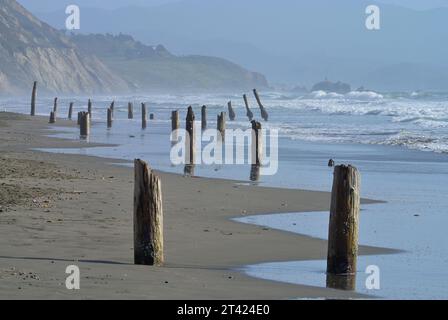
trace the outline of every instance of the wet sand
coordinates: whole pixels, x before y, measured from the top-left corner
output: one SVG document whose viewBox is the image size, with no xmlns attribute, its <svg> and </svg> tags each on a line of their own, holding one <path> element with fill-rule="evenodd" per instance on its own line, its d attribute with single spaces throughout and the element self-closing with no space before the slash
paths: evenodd
<svg viewBox="0 0 448 320">
<path fill-rule="evenodd" d="M 164 200 L 165 254 L 166 266 L 159 268 L 133 265 L 132 207 L 133 203 L 133 169 L 113 164 L 123 161 L 74 155 L 52 154 L 30 150 L 34 148 L 68 148 L 87 146 L 86 142 L 48 138 L 48 119 L 0 113 L 0 270 L 0 299 L 280 299 L 303 298 L 355 298 L 360 296 L 355 293 L 274 282 L 252 278 L 233 270 L 244 265 L 275 261 L 291 261 L 325 259 L 327 246 L 325 241 L 290 233 L 234 222 L 229 219 L 255 214 L 321 211 L 329 210 L 330 194 L 322 192 L 243 186 L 234 181 L 199 178 L 187 178 L 173 174 L 161 173 Z M 65 288 L 66 267 L 73 264 L 79 266 L 81 273 L 81 290 L 70 291 Z M 387 249 L 360 247 L 360 254 L 393 253 Z M 76 126 L 76 122 L 58 120 L 57 126 Z"/>
</svg>

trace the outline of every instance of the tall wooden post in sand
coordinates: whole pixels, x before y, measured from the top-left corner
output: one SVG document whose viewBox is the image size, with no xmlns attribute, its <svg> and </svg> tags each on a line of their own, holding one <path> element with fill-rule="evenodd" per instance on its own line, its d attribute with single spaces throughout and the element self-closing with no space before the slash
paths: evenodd
<svg viewBox="0 0 448 320">
<path fill-rule="evenodd" d="M 142 129 L 146 129 L 147 125 L 147 119 L 146 104 L 144 103 L 143 102 L 141 106 L 142 116 Z"/>
<path fill-rule="evenodd" d="M 88 137 L 90 133 L 90 114 L 87 112 L 80 112 L 80 136 L 86 138 L 84 137 Z"/>
<path fill-rule="evenodd" d="M 253 119 L 251 123 L 252 125 L 252 165 L 260 166 L 261 165 L 262 155 L 262 127 L 260 123 L 254 120 Z"/>
<path fill-rule="evenodd" d="M 112 101 L 110 107 L 110 108 L 112 111 L 112 118 L 114 118 L 114 113 L 115 101 Z"/>
<path fill-rule="evenodd" d="M 224 140 L 225 136 L 226 124 L 226 114 L 225 112 L 221 112 L 221 114 L 218 114 L 217 121 L 217 130 L 220 132 L 222 140 Z"/>
<path fill-rule="evenodd" d="M 92 115 L 92 102 L 90 98 L 88 101 L 88 112 L 91 117 Z"/>
<path fill-rule="evenodd" d="M 36 103 L 37 85 L 37 81 L 34 81 L 32 92 L 31 101 L 31 113 L 30 111 L 31 116 L 35 116 L 36 108 Z"/>
<path fill-rule="evenodd" d="M 246 110 L 246 114 L 250 122 L 251 120 L 252 122 L 254 115 L 253 117 L 253 113 L 250 109 L 250 108 L 246 94 L 245 95 L 244 93 L 243 98 L 245 104 Z"/>
<path fill-rule="evenodd" d="M 327 273 L 334 275 L 352 275 L 356 274 L 358 247 L 359 218 L 360 206 L 360 175 L 357 169 L 352 166 L 339 165 L 335 167 L 332 191 L 328 243 Z"/>
<path fill-rule="evenodd" d="M 56 116 L 54 111 L 53 110 L 50 114 L 49 122 L 50 124 L 54 124 L 56 121 Z"/>
<path fill-rule="evenodd" d="M 72 102 L 70 102 L 68 114 L 68 119 L 71 120 L 72 120 L 73 109 L 74 103 Z"/>
<path fill-rule="evenodd" d="M 230 101 L 229 100 L 228 105 L 229 117 L 230 121 L 234 121 L 236 117 L 236 115 L 234 111 L 232 106 L 232 102 Z"/>
<path fill-rule="evenodd" d="M 54 98 L 54 102 L 53 111 L 55 114 L 55 115 L 57 114 L 58 104 L 58 98 L 56 98 L 58 97 Z"/>
<path fill-rule="evenodd" d="M 262 118 L 266 121 L 268 121 L 269 116 L 265 108 L 261 102 L 261 100 L 256 89 L 254 89 L 253 92 L 255 96 L 255 97 L 260 109 Z"/>
<path fill-rule="evenodd" d="M 204 105 L 201 110 L 201 128 L 203 131 L 207 129 L 207 107 Z"/>
<path fill-rule="evenodd" d="M 128 104 L 128 119 L 133 119 L 133 105 L 130 101 Z"/>
<path fill-rule="evenodd" d="M 194 130 L 195 122 L 195 117 L 194 112 L 191 106 L 188 109 L 186 120 L 186 156 L 185 163 L 188 165 L 194 165 L 195 157 L 195 134 Z"/>
<path fill-rule="evenodd" d="M 148 265 L 161 266 L 164 262 L 164 255 L 163 251 L 164 247 L 163 232 L 163 208 L 161 182 L 158 176 L 156 176 L 148 165 L 142 160 L 136 159 L 134 163 L 135 168 L 134 197 L 134 263 L 137 265 Z"/>
<path fill-rule="evenodd" d="M 112 128 L 113 119 L 112 116 L 112 111 L 109 107 L 107 110 L 107 126 L 108 128 Z"/>
</svg>

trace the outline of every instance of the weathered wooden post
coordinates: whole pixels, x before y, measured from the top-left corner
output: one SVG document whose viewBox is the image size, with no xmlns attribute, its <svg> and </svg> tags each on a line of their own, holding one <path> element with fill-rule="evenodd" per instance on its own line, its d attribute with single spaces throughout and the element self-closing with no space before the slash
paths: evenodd
<svg viewBox="0 0 448 320">
<path fill-rule="evenodd" d="M 151 119 L 149 120 L 154 120 L 154 118 L 155 118 L 153 113 L 151 113 L 149 118 Z"/>
<path fill-rule="evenodd" d="M 265 108 L 261 102 L 261 100 L 256 89 L 253 90 L 253 91 L 257 102 L 260 108 L 262 118 L 266 121 L 268 121 L 269 116 Z"/>
<path fill-rule="evenodd" d="M 185 161 L 186 165 L 194 165 L 195 157 L 195 134 L 194 130 L 195 122 L 195 117 L 194 112 L 192 107 L 190 106 L 188 109 L 186 120 L 186 157 Z"/>
<path fill-rule="evenodd" d="M 80 112 L 80 136 L 83 137 L 88 137 L 90 133 L 90 114 L 87 112 Z"/>
<path fill-rule="evenodd" d="M 226 114 L 225 112 L 221 112 L 221 114 L 218 114 L 217 121 L 217 130 L 220 132 L 222 140 L 226 139 L 225 138 L 226 122 Z"/>
<path fill-rule="evenodd" d="M 55 115 L 57 114 L 58 104 L 58 98 L 56 98 L 58 97 L 54 98 L 54 102 L 53 111 L 55 114 Z"/>
<path fill-rule="evenodd" d="M 135 168 L 134 197 L 134 263 L 137 265 L 147 265 L 160 266 L 164 263 L 163 214 L 162 191 L 160 178 L 156 176 L 146 162 L 136 159 L 134 163 Z"/>
<path fill-rule="evenodd" d="M 56 116 L 54 111 L 50 112 L 50 114 L 49 123 L 52 124 L 56 122 Z"/>
<path fill-rule="evenodd" d="M 128 119 L 133 119 L 133 105 L 130 101 L 128 104 Z"/>
<path fill-rule="evenodd" d="M 350 165 L 340 165 L 335 167 L 332 191 L 329 227 L 327 269 L 327 273 L 334 275 L 352 275 L 356 274 L 358 247 L 359 217 L 360 205 L 360 175 L 357 169 Z"/>
<path fill-rule="evenodd" d="M 179 117 L 179 113 L 176 109 L 176 111 L 172 111 L 171 119 L 172 125 L 172 131 L 179 129 L 180 125 Z"/>
<path fill-rule="evenodd" d="M 37 81 L 34 81 L 32 92 L 31 101 L 31 116 L 35 116 L 36 108 L 36 103 L 37 85 Z"/>
<path fill-rule="evenodd" d="M 114 118 L 114 111 L 115 101 L 112 101 L 111 105 L 110 106 L 111 111 L 112 109 L 112 118 Z"/>
<path fill-rule="evenodd" d="M 144 103 L 143 102 L 141 106 L 142 116 L 142 129 L 146 129 L 147 125 L 147 119 L 146 108 L 146 104 Z"/>
<path fill-rule="evenodd" d="M 249 120 L 250 121 L 252 121 L 254 116 L 253 115 L 252 111 L 250 109 L 248 101 L 246 94 L 244 94 L 243 97 L 246 109 L 246 113 Z"/>
<path fill-rule="evenodd" d="M 91 117 L 92 115 L 92 102 L 90 98 L 88 101 L 88 112 Z"/>
<path fill-rule="evenodd" d="M 234 121 L 236 117 L 236 115 L 234 111 L 232 106 L 232 102 L 230 101 L 229 100 L 228 105 L 229 117 L 230 121 Z"/>
<path fill-rule="evenodd" d="M 252 165 L 259 166 L 261 166 L 263 148 L 262 141 L 263 141 L 262 134 L 262 127 L 260 123 L 254 120 L 251 121 L 252 127 L 252 149 L 251 147 L 252 153 Z"/>
<path fill-rule="evenodd" d="M 107 128 L 112 128 L 113 119 L 112 116 L 112 111 L 109 107 L 107 110 Z"/>
<path fill-rule="evenodd" d="M 68 119 L 71 120 L 72 120 L 73 108 L 74 103 L 72 102 L 70 102 L 68 114 Z"/>
<path fill-rule="evenodd" d="M 207 108 L 204 104 L 201 109 L 201 130 L 203 131 L 207 129 Z"/>
<path fill-rule="evenodd" d="M 79 126 L 81 123 L 81 116 L 82 112 L 78 112 L 78 116 L 77 125 Z"/>
</svg>

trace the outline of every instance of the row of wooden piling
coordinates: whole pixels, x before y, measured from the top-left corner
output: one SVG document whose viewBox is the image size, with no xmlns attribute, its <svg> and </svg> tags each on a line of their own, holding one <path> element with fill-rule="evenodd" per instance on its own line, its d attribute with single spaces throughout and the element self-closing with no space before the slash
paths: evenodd
<svg viewBox="0 0 448 320">
<path fill-rule="evenodd" d="M 360 203 L 360 176 L 358 170 L 352 166 L 340 165 L 335 167 L 331 199 L 331 204 L 329 224 L 328 250 L 327 261 L 327 287 L 354 290 L 354 279 L 357 268 L 359 221 Z M 152 265 L 162 265 L 164 260 L 163 245 L 163 210 L 161 181 L 144 161 L 137 159 L 134 166 L 135 174 L 134 201 L 134 258 L 135 264 Z M 190 111 L 187 119 L 193 124 L 194 117 Z M 190 126 L 187 130 L 191 130 Z"/>
<path fill-rule="evenodd" d="M 360 203 L 360 175 L 357 169 L 352 166 L 339 165 L 335 167 L 331 199 L 327 260 L 327 286 L 341 288 L 341 278 L 343 289 L 353 289 L 354 284 L 353 277 L 356 273 L 357 265 Z M 134 200 L 134 263 L 146 265 L 162 265 L 164 261 L 163 216 L 163 207 L 161 181 L 144 161 L 137 159 L 135 163 Z M 253 119 L 253 114 L 249 107 L 246 95 L 243 95 L 247 116 L 251 122 L 253 131 L 255 135 L 255 166 L 259 168 L 261 164 L 262 150 L 261 124 Z M 194 165 L 194 132 L 195 116 L 191 105 L 188 109 L 186 121 L 186 129 L 189 134 L 188 163 Z M 90 124 L 92 112 L 92 103 L 89 99 L 87 112 L 78 112 L 78 120 L 81 136 L 88 136 L 90 132 Z M 222 112 L 218 117 L 217 128 L 224 137 L 226 113 Z M 34 116 L 36 112 L 36 98 L 37 82 L 34 82 L 31 100 L 31 115 Z M 263 106 L 256 90 L 253 91 L 261 111 L 262 118 L 267 122 L 268 114 Z M 172 131 L 179 129 L 179 111 L 172 111 Z M 59 101 L 55 97 L 53 110 L 50 115 L 50 122 L 55 123 Z M 204 105 L 201 111 L 202 120 L 201 126 L 204 131 L 207 127 L 207 111 Z M 108 127 L 112 126 L 114 107 L 113 101 L 107 111 L 108 117 Z M 146 128 L 146 105 L 142 103 L 142 127 Z M 230 120 L 235 119 L 235 114 L 230 101 L 228 107 Z M 128 118 L 133 120 L 133 104 L 128 103 Z M 73 103 L 70 103 L 68 118 L 72 119 Z"/>
</svg>

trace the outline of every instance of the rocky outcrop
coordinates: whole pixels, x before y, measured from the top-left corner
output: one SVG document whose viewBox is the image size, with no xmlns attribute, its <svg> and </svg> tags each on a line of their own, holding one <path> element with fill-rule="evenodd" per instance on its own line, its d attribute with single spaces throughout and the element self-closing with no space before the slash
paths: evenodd
<svg viewBox="0 0 448 320">
<path fill-rule="evenodd" d="M 332 92 L 341 94 L 345 94 L 351 91 L 351 87 L 349 84 L 343 83 L 339 81 L 337 82 L 333 82 L 326 80 L 316 84 L 312 87 L 311 91 L 319 91 Z"/>
</svg>

